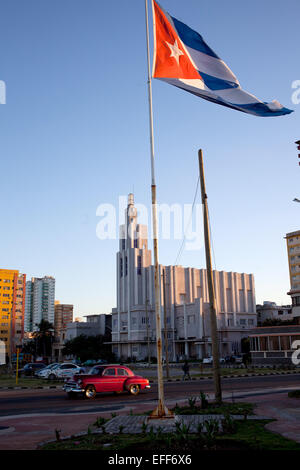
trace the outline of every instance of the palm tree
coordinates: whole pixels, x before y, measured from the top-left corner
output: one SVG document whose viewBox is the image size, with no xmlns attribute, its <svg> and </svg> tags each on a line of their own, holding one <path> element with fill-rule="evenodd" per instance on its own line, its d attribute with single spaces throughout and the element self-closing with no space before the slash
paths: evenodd
<svg viewBox="0 0 300 470">
<path fill-rule="evenodd" d="M 35 350 L 36 354 L 43 355 L 44 357 L 51 356 L 52 351 L 52 347 L 54 336 L 54 329 L 53 324 L 46 320 L 42 319 L 40 323 L 35 325 L 38 327 L 38 331 L 35 331 L 33 336 L 35 341 Z"/>
</svg>

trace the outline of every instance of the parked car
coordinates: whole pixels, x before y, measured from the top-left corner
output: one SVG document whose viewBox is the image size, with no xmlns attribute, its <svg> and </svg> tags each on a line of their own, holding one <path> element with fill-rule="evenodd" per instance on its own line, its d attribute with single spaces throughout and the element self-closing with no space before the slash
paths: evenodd
<svg viewBox="0 0 300 470">
<path fill-rule="evenodd" d="M 45 368 L 46 366 L 46 364 L 42 363 L 27 363 L 23 368 L 19 370 L 19 375 L 22 376 L 34 376 L 37 371 Z"/>
<path fill-rule="evenodd" d="M 241 363 L 243 362 L 243 358 L 242 355 L 233 355 L 232 357 L 232 361 L 235 363 Z"/>
<path fill-rule="evenodd" d="M 49 375 L 54 368 L 60 364 L 58 363 L 53 363 L 51 364 L 50 364 L 40 370 L 36 371 L 34 375 L 39 378 L 48 378 Z"/>
<path fill-rule="evenodd" d="M 59 379 L 63 379 L 74 376 L 74 374 L 79 374 L 85 371 L 84 370 L 83 368 L 75 364 L 71 363 L 63 363 L 55 366 L 49 371 L 48 378 L 51 380 Z"/>
<path fill-rule="evenodd" d="M 209 357 L 203 358 L 203 364 L 212 364 L 213 362 L 213 357 L 211 356 Z"/>
<path fill-rule="evenodd" d="M 96 360 L 88 360 L 86 361 L 81 365 L 85 366 L 89 366 L 89 367 L 91 366 L 103 364 L 107 364 L 109 362 L 103 359 L 98 359 Z"/>
<path fill-rule="evenodd" d="M 141 390 L 150 388 L 149 380 L 140 376 L 134 374 L 128 367 L 120 365 L 99 365 L 93 367 L 88 374 L 76 374 L 73 378 L 66 381 L 62 389 L 71 397 L 75 394 L 82 394 L 89 399 L 95 398 L 97 393 L 104 392 L 112 392 L 119 393 L 126 391 L 133 395 L 137 395 Z"/>
<path fill-rule="evenodd" d="M 204 364 L 213 364 L 213 358 L 211 355 L 210 357 L 204 358 L 203 361 Z M 219 358 L 219 363 L 221 364 L 225 363 L 225 359 L 223 358 Z"/>
</svg>

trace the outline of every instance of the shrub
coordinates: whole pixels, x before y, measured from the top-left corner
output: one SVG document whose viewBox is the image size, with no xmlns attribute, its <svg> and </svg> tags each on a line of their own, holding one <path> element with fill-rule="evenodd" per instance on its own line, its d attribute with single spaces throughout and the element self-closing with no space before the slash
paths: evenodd
<svg viewBox="0 0 300 470">
<path fill-rule="evenodd" d="M 300 398 L 300 390 L 295 390 L 288 392 L 288 397 L 291 398 Z"/>
</svg>

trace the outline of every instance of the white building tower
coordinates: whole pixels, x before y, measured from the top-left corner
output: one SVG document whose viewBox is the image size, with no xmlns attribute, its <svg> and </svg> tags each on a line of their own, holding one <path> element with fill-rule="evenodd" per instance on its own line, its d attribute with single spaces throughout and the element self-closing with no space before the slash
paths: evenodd
<svg viewBox="0 0 300 470">
<path fill-rule="evenodd" d="M 128 204 L 125 214 L 126 223 L 120 227 L 119 251 L 117 255 L 117 308 L 112 310 L 112 349 L 116 356 L 124 358 L 133 357 L 143 360 L 150 356 L 156 356 L 155 300 L 154 289 L 154 268 L 151 264 L 151 252 L 148 248 L 147 226 L 138 224 L 137 214 L 132 193 L 128 198 Z M 211 346 L 208 292 L 206 270 L 179 266 L 160 266 L 161 296 L 161 315 L 163 332 L 166 323 L 169 358 L 174 361 L 178 358 L 200 358 L 211 355 Z M 254 280 L 253 274 L 218 271 L 213 271 L 217 305 L 217 317 L 221 355 L 225 356 L 241 350 L 241 340 L 248 337 L 249 332 L 257 323 Z M 163 272 L 165 272 L 165 308 L 163 294 Z M 165 355 L 164 333 L 163 336 L 163 355 Z"/>
</svg>

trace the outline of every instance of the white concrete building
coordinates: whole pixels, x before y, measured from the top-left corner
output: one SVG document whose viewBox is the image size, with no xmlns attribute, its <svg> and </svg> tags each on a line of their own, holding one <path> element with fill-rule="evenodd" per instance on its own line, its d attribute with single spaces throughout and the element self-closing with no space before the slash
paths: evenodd
<svg viewBox="0 0 300 470">
<path fill-rule="evenodd" d="M 42 320 L 46 320 L 54 325 L 55 299 L 55 278 L 48 276 L 41 278 L 33 278 L 29 281 L 26 282 L 25 314 L 24 329 L 26 332 L 35 331 L 39 328 L 37 326 Z"/>
<path fill-rule="evenodd" d="M 73 322 L 67 324 L 65 336 L 65 341 L 73 339 L 81 335 L 92 336 L 103 335 L 111 333 L 111 314 L 97 314 L 93 315 L 89 315 L 85 316 L 86 321 L 82 322 L 77 321 Z"/>
<path fill-rule="evenodd" d="M 279 306 L 274 302 L 268 301 L 264 301 L 262 305 L 256 305 L 257 317 L 257 321 L 258 325 L 262 325 L 266 320 L 273 320 L 290 321 L 293 319 L 292 312 L 292 305 L 283 305 Z"/>
<path fill-rule="evenodd" d="M 134 206 L 133 195 L 129 195 L 128 206 L 126 210 L 126 225 L 120 227 L 119 251 L 117 255 L 117 307 L 112 312 L 112 350 L 117 356 L 126 358 L 134 356 L 138 359 L 145 359 L 148 355 L 156 356 L 155 310 L 154 289 L 154 268 L 151 264 L 151 252 L 148 248 L 147 227 L 137 223 L 137 212 Z M 166 324 L 169 357 L 171 361 L 181 357 L 200 358 L 211 355 L 209 303 L 206 270 L 179 266 L 160 266 L 161 314 L 163 333 L 163 339 Z M 254 278 L 252 274 L 241 274 L 232 272 L 214 271 L 215 287 L 218 311 L 217 316 L 221 356 L 241 351 L 241 340 L 248 337 L 248 331 L 256 326 L 256 311 Z M 163 272 L 165 272 L 165 302 L 163 292 Z"/>
</svg>

